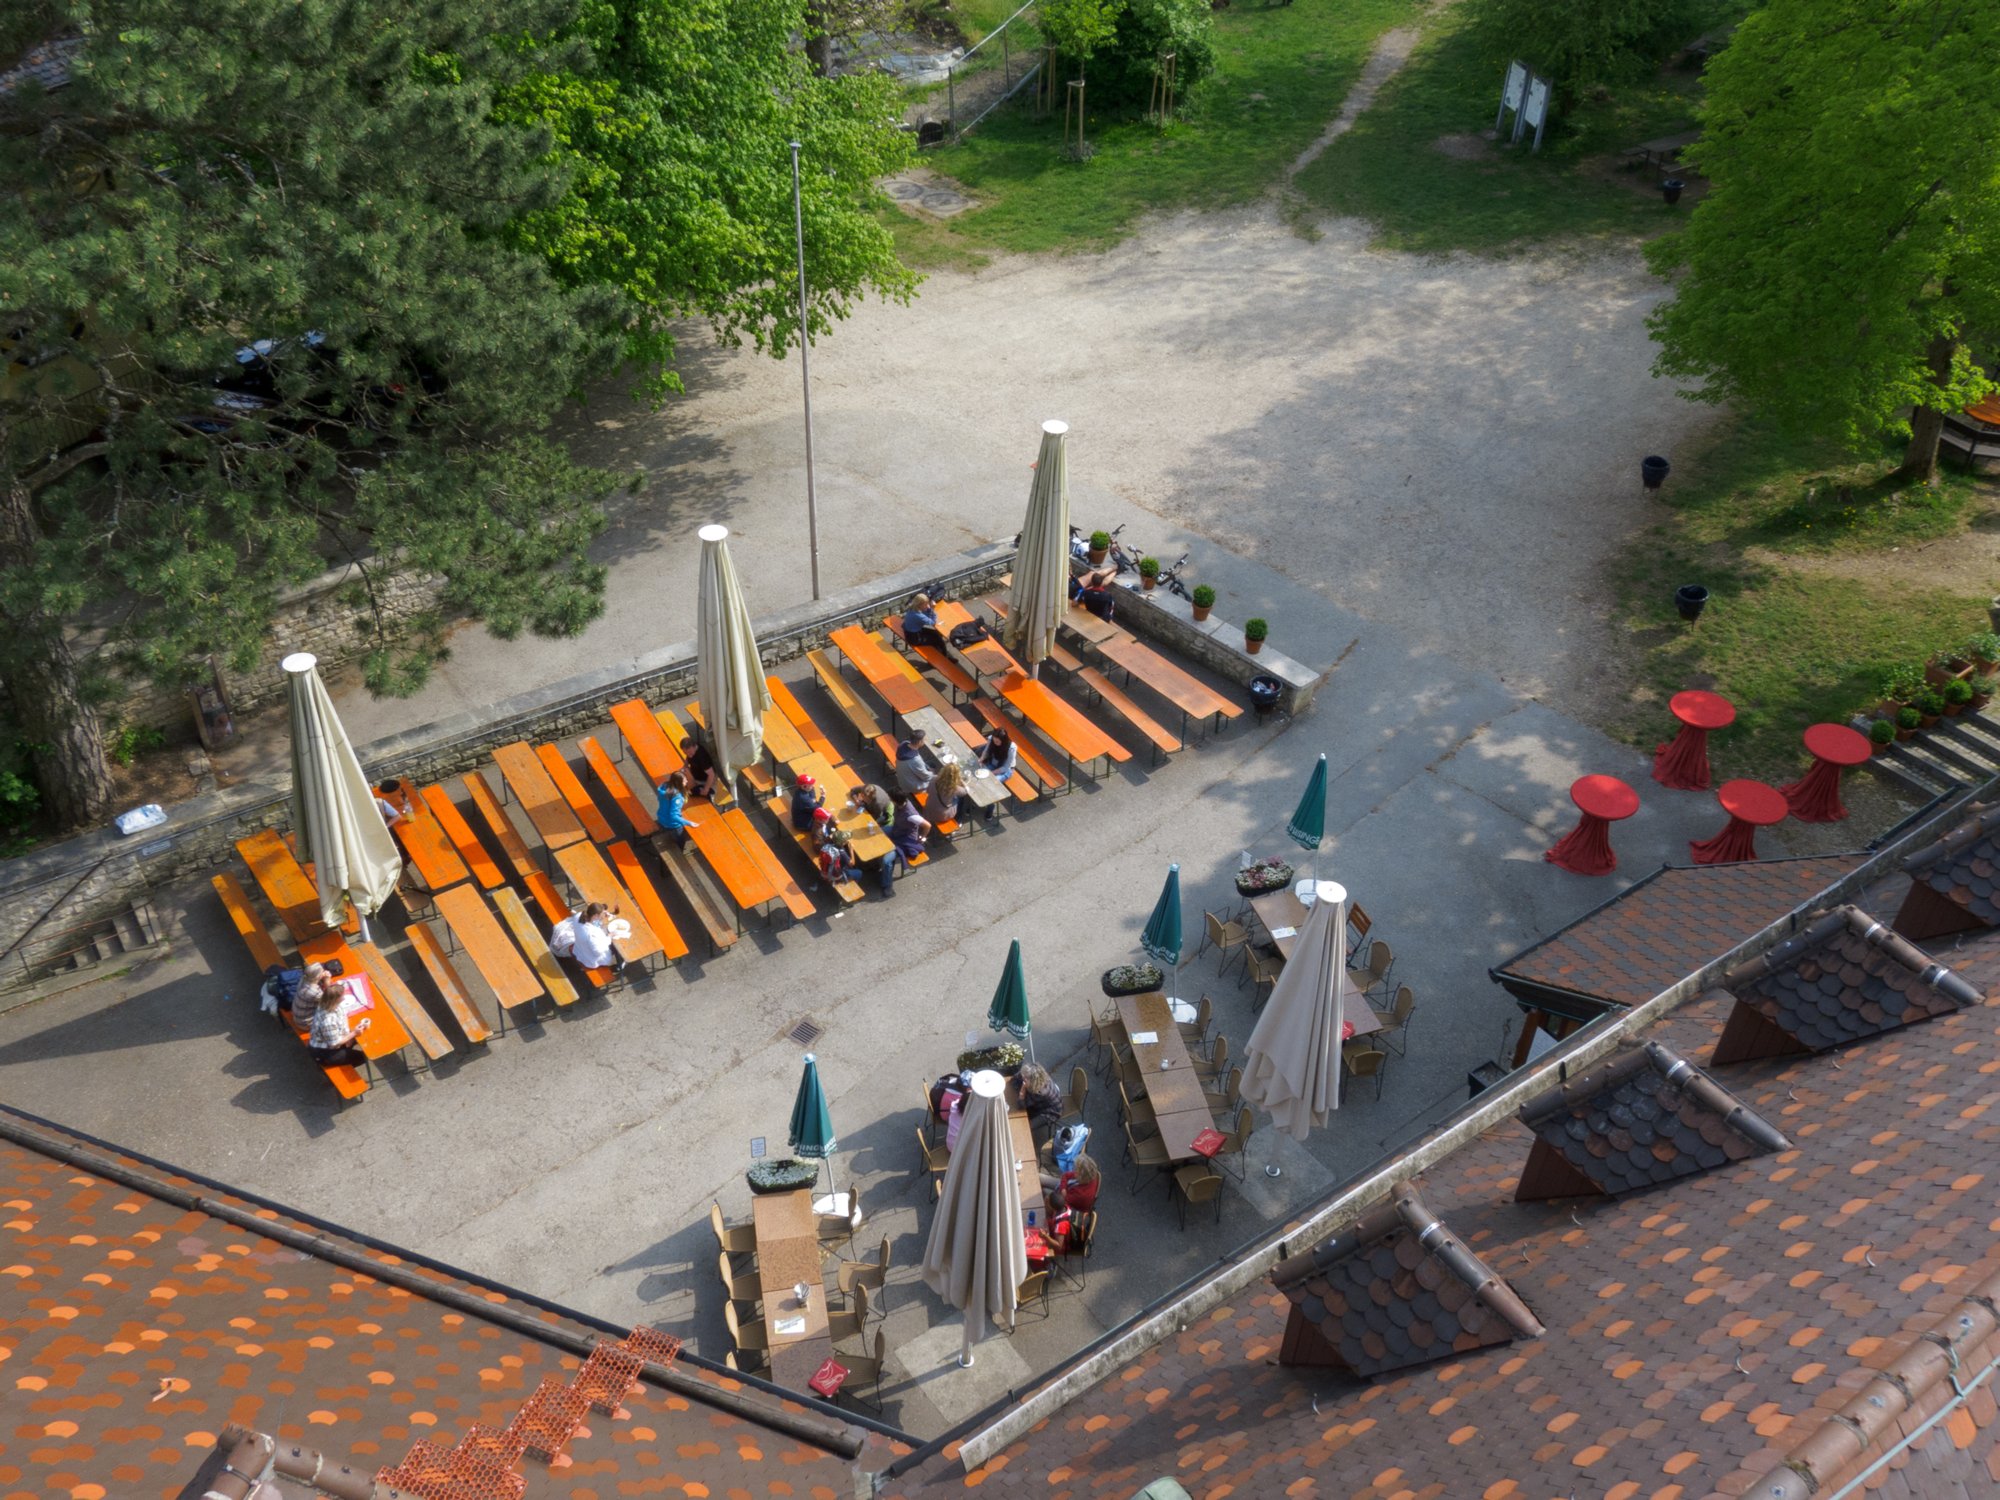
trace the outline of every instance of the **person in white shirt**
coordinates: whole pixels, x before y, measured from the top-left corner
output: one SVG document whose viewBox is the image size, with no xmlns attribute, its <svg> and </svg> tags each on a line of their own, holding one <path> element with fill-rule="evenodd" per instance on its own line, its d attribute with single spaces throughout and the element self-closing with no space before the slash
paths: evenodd
<svg viewBox="0 0 2000 1500">
<path fill-rule="evenodd" d="M 610 968 L 615 971 L 622 970 L 626 961 L 617 950 L 608 927 L 617 910 L 600 902 L 594 902 L 557 925 L 551 935 L 550 948 L 558 957 L 567 957 L 584 969 Z"/>
<path fill-rule="evenodd" d="M 377 785 L 375 802 L 386 826 L 392 829 L 407 816 L 406 810 L 400 801 L 403 789 L 398 782 L 390 781 Z"/>
</svg>

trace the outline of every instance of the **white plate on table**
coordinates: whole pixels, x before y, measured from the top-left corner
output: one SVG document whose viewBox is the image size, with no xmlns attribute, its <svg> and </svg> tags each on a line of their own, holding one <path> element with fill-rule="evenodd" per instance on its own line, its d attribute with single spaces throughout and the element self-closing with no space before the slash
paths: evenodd
<svg viewBox="0 0 2000 1500">
<path fill-rule="evenodd" d="M 1196 1018 L 1196 1008 L 1193 1004 L 1180 999 L 1176 999 L 1171 1002 L 1170 1007 L 1172 1017 L 1177 1024 L 1191 1024 Z"/>
<path fill-rule="evenodd" d="M 991 775 L 991 771 L 983 767 L 975 769 L 974 774 L 975 779 L 988 779 Z"/>
</svg>

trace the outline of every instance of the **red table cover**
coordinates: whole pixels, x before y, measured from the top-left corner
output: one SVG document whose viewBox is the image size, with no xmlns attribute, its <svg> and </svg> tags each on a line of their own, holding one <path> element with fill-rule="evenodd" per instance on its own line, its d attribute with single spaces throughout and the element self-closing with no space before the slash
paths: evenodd
<svg viewBox="0 0 2000 1500">
<path fill-rule="evenodd" d="M 1866 737 L 1842 725 L 1822 724 L 1809 727 L 1803 737 L 1806 749 L 1814 756 L 1814 764 L 1804 777 L 1780 788 L 1793 816 L 1804 822 L 1831 822 L 1845 819 L 1848 814 L 1839 796 L 1843 768 L 1865 762 L 1873 751 Z"/>
<path fill-rule="evenodd" d="M 1715 864 L 1746 861 L 1756 859 L 1754 839 L 1757 827 L 1770 825 L 1782 820 L 1789 810 L 1786 800 L 1776 790 L 1760 782 L 1738 779 L 1726 783 L 1718 790 L 1718 800 L 1731 816 L 1722 832 L 1710 839 L 1690 842 L 1692 857 L 1696 864 Z"/>
<path fill-rule="evenodd" d="M 1684 725 L 1673 741 L 1658 744 L 1651 774 L 1657 782 L 1672 789 L 1691 790 L 1707 790 L 1711 783 L 1711 772 L 1706 748 L 1707 730 L 1693 725 Z"/>
</svg>

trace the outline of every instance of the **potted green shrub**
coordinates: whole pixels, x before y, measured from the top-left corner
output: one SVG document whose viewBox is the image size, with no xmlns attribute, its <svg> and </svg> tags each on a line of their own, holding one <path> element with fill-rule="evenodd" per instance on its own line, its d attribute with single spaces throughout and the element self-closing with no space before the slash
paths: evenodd
<svg viewBox="0 0 2000 1500">
<path fill-rule="evenodd" d="M 1141 559 L 1138 566 L 1143 589 L 1150 590 L 1155 588 L 1161 568 L 1160 561 L 1155 557 L 1148 556 Z"/>
<path fill-rule="evenodd" d="M 755 1161 L 746 1172 L 746 1180 L 753 1194 L 765 1194 L 811 1187 L 817 1180 L 820 1170 L 819 1162 L 788 1158 Z"/>
<path fill-rule="evenodd" d="M 1868 737 L 1872 744 L 1878 748 L 1890 744 L 1896 737 L 1896 727 L 1888 719 L 1877 718 L 1872 721 L 1868 733 Z"/>
<path fill-rule="evenodd" d="M 1207 620 L 1217 597 L 1215 589 L 1207 584 L 1195 585 L 1191 595 L 1193 621 L 1200 622 Z"/>
<path fill-rule="evenodd" d="M 1088 561 L 1093 565 L 1102 564 L 1108 555 L 1112 539 L 1108 531 L 1098 530 L 1092 533 L 1089 539 Z"/>
<path fill-rule="evenodd" d="M 989 1047 L 966 1050 L 958 1055 L 956 1065 L 959 1072 L 990 1070 L 999 1072 L 1009 1078 L 1018 1073 L 1026 1055 L 1019 1044 L 1008 1042 Z"/>
<path fill-rule="evenodd" d="M 1960 648 L 1961 654 L 1972 661 L 1981 677 L 1991 674 L 2000 663 L 2000 633 L 1988 631 L 1973 634 Z"/>
<path fill-rule="evenodd" d="M 1895 720 L 1897 741 L 1906 741 L 1911 740 L 1922 725 L 1922 715 L 1915 706 L 1905 705 L 1897 710 Z"/>
<path fill-rule="evenodd" d="M 1244 629 L 1246 653 L 1254 655 L 1259 653 L 1268 635 L 1269 627 L 1268 622 L 1260 617 L 1254 617 L 1246 621 Z"/>
<path fill-rule="evenodd" d="M 1944 685 L 1939 694 L 1943 701 L 1945 716 L 1956 717 L 1969 705 L 1974 695 L 1969 682 L 1962 678 L 1955 677 Z"/>
<path fill-rule="evenodd" d="M 1913 705 L 1919 711 L 1921 727 L 1928 729 L 1935 725 L 1944 714 L 1945 703 L 1940 691 L 1934 689 L 1927 689 L 1918 695 Z"/>
<path fill-rule="evenodd" d="M 1100 982 L 1103 993 L 1110 999 L 1126 995 L 1150 993 L 1161 989 L 1164 981 L 1163 971 L 1153 964 L 1116 966 L 1104 972 Z"/>
<path fill-rule="evenodd" d="M 1881 683 L 1882 696 L 1886 701 L 1899 706 L 1913 702 L 1924 689 L 1925 683 L 1922 671 L 1910 665 L 1901 665 L 1885 671 Z"/>
<path fill-rule="evenodd" d="M 1980 676 L 1968 680 L 1974 693 L 1968 707 L 1973 711 L 1981 710 L 1992 699 L 1996 686 L 1996 680 L 1991 676 Z"/>
</svg>

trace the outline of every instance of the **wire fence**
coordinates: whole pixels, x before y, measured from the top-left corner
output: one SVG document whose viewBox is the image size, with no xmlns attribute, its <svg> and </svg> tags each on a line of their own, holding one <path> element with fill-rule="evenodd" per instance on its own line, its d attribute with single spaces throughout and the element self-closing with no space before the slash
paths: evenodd
<svg viewBox="0 0 2000 1500">
<path fill-rule="evenodd" d="M 1016 96 L 1039 74 L 1046 61 L 1046 48 L 1033 15 L 1035 0 L 1027 1 L 947 67 L 945 81 L 916 109 L 920 144 L 937 145 L 964 137 L 999 106 Z"/>
</svg>

